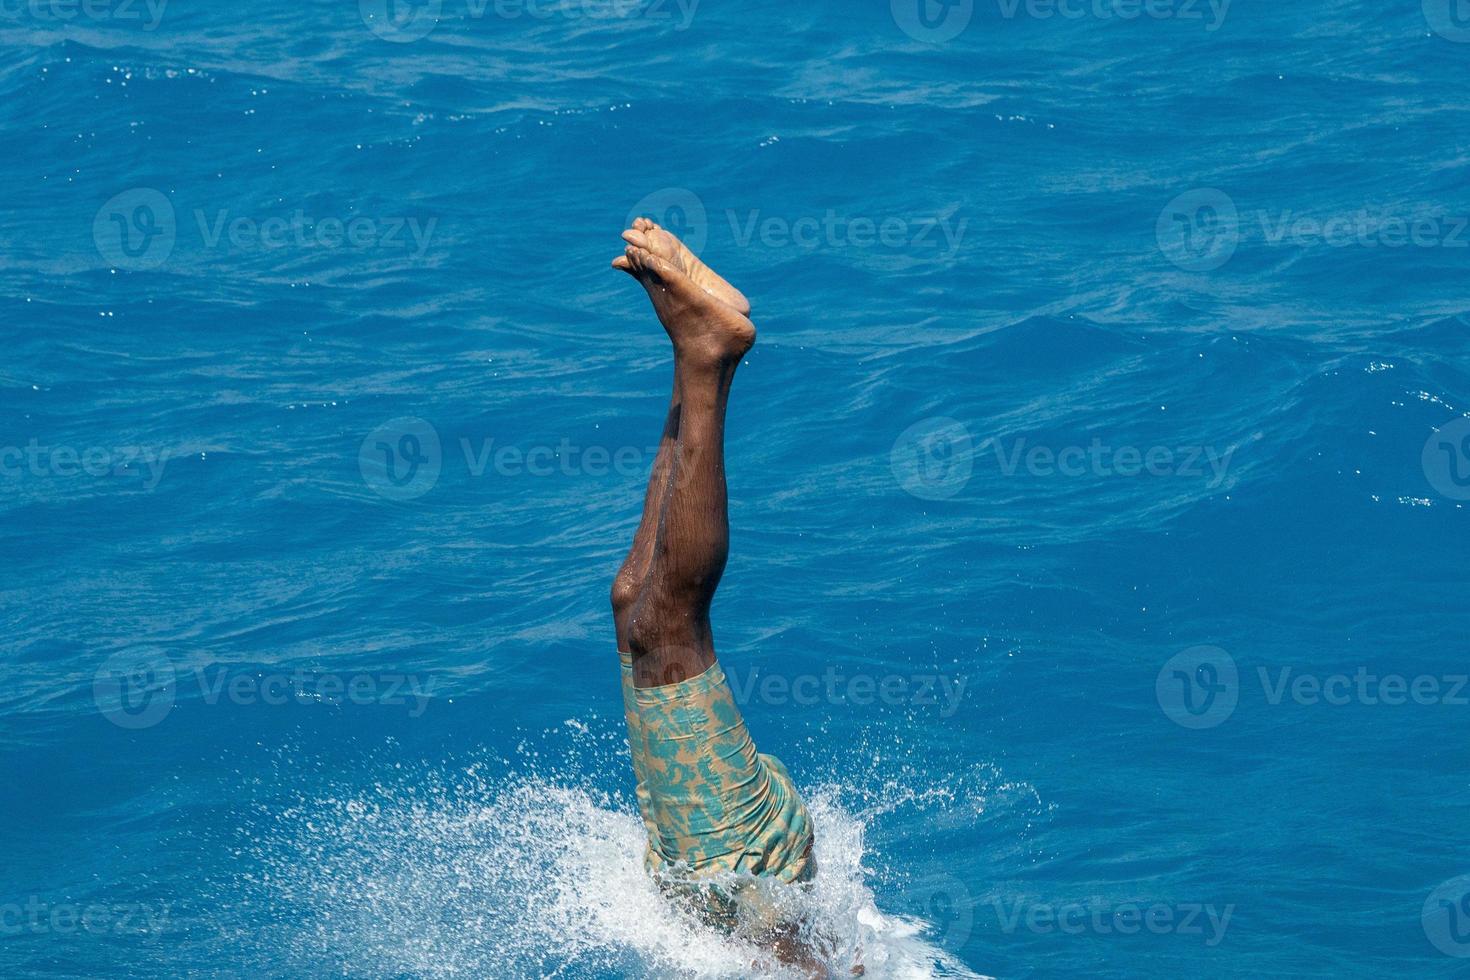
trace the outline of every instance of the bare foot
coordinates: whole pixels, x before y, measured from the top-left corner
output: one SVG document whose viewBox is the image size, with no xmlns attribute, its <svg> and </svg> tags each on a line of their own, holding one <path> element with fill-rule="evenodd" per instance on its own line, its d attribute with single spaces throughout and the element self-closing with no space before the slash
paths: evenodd
<svg viewBox="0 0 1470 980">
<path fill-rule="evenodd" d="M 624 254 L 613 261 L 612 265 L 639 280 L 648 292 L 658 317 L 672 340 L 677 353 L 694 365 L 723 366 L 737 362 L 753 345 L 756 335 L 755 327 L 747 317 L 699 286 L 673 262 L 635 244 L 628 244 Z"/>
<path fill-rule="evenodd" d="M 743 294 L 706 265 L 673 234 L 647 218 L 641 217 L 634 221 L 633 227 L 622 234 L 628 243 L 645 249 L 673 264 L 696 284 L 744 316 L 749 316 L 752 308 Z"/>
</svg>

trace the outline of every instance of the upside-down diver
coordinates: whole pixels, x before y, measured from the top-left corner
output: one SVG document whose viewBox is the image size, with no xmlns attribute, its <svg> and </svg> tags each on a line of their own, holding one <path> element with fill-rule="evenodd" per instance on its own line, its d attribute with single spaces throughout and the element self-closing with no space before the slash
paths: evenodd
<svg viewBox="0 0 1470 980">
<path fill-rule="evenodd" d="M 825 975 L 798 934 L 799 924 L 784 920 L 760 898 L 759 878 L 800 887 L 816 876 L 812 820 L 783 763 L 756 750 L 715 653 L 710 620 L 711 603 L 726 564 L 729 546 L 724 446 L 726 408 L 735 371 L 757 336 L 746 297 L 702 262 L 670 232 L 641 217 L 622 235 L 628 247 L 612 264 L 643 284 L 674 347 L 673 393 L 647 489 L 642 518 L 611 594 L 622 672 L 624 704 L 641 813 L 648 834 L 647 867 L 667 892 L 690 899 L 706 919 L 724 925 L 755 923 L 755 936 L 784 962 L 817 977 Z"/>
</svg>

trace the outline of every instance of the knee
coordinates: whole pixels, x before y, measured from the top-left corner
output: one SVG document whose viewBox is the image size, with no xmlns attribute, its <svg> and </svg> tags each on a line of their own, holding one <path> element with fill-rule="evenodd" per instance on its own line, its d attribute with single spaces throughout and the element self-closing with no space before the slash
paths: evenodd
<svg viewBox="0 0 1470 980">
<path fill-rule="evenodd" d="M 620 619 L 624 617 L 633 607 L 636 603 L 640 592 L 639 584 L 633 581 L 627 576 L 620 574 L 615 579 L 612 585 L 610 599 L 614 615 Z"/>
</svg>

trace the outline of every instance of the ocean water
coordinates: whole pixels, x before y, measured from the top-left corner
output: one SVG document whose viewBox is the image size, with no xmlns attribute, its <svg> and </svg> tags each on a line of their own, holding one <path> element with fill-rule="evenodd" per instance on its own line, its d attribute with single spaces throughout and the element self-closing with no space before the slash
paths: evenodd
<svg viewBox="0 0 1470 980">
<path fill-rule="evenodd" d="M 1470 939 L 1466 561 L 1470 464 L 1470 13 L 1463 0 L 810 2 L 656 0 L 263 2 L 0 0 L 0 627 L 0 977 L 777 977 L 743 938 L 714 935 L 663 903 L 643 874 L 606 591 L 635 525 L 670 382 L 667 343 L 638 287 L 607 267 L 637 212 L 668 222 L 753 300 L 760 339 L 738 376 L 730 416 L 732 558 L 714 611 L 720 651 L 761 749 L 782 757 L 813 805 L 822 878 L 800 902 L 836 976 L 860 960 L 871 977 L 1462 977 Z"/>
</svg>

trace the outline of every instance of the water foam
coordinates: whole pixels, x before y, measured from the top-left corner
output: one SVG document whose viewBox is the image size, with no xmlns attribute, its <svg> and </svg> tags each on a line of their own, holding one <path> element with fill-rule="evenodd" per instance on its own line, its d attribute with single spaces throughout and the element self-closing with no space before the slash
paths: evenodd
<svg viewBox="0 0 1470 980">
<path fill-rule="evenodd" d="M 307 798 L 270 816 L 272 827 L 255 846 L 262 870 L 251 877 L 278 920 L 293 921 L 280 954 L 292 969 L 370 977 L 663 977 L 714 978 L 795 976 L 748 940 L 715 932 L 663 897 L 644 870 L 645 831 L 630 798 L 596 788 L 614 765 L 626 765 L 626 746 L 615 732 L 595 736 L 577 722 L 572 751 L 523 744 L 516 760 L 483 760 L 456 772 L 398 770 L 369 789 L 329 800 Z M 784 889 L 780 899 L 803 912 L 808 938 L 834 976 L 847 976 L 856 961 L 874 978 L 976 977 L 937 944 L 926 922 L 879 910 L 864 863 L 866 831 L 875 814 L 923 802 L 929 793 L 892 783 L 886 790 L 865 790 L 856 808 L 840 785 L 806 792 L 817 835 L 818 878 L 810 890 Z"/>
</svg>

